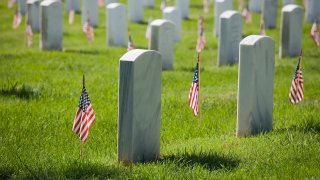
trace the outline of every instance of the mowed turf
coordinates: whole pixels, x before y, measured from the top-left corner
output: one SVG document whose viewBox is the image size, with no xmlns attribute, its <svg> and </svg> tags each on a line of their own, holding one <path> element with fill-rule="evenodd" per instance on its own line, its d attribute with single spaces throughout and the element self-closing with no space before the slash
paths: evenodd
<svg viewBox="0 0 320 180">
<path fill-rule="evenodd" d="M 64 10 L 64 35 L 62 52 L 42 52 L 39 48 L 39 34 L 34 33 L 32 46 L 27 48 L 25 37 L 25 17 L 17 30 L 12 30 L 12 22 L 15 9 L 8 9 L 5 1 L 0 2 L 0 150 L 0 179 L 15 178 L 48 178 L 52 179 L 79 178 L 144 179 L 214 179 L 229 178 L 243 179 L 272 178 L 283 179 L 320 178 L 320 96 L 319 92 L 320 82 L 320 50 L 315 45 L 310 37 L 311 24 L 303 24 L 303 70 L 305 93 L 305 98 L 299 105 L 291 105 L 288 99 L 289 89 L 298 58 L 288 58 L 280 59 L 278 55 L 280 36 L 280 16 L 282 1 L 279 2 L 278 15 L 278 27 L 273 30 L 267 30 L 267 34 L 273 38 L 276 44 L 274 89 L 273 130 L 269 133 L 243 138 L 235 138 L 237 103 L 238 65 L 217 68 L 217 39 L 213 37 L 213 5 L 210 3 L 210 13 L 203 14 L 202 1 L 190 0 L 190 19 L 182 21 L 183 29 L 182 42 L 175 44 L 174 70 L 164 71 L 162 76 L 161 143 L 161 158 L 156 161 L 125 166 L 117 161 L 118 74 L 120 57 L 127 51 L 125 47 L 106 47 L 106 37 L 105 8 L 99 8 L 99 26 L 95 31 L 95 40 L 91 45 L 87 42 L 80 23 L 81 15 L 77 13 L 74 25 L 67 24 L 67 14 Z M 86 74 L 86 85 L 97 119 L 90 131 L 89 139 L 84 146 L 83 157 L 79 156 L 80 142 L 71 129 L 82 87 L 82 74 Z M 195 49 L 197 37 L 197 19 L 200 14 L 204 15 L 205 21 L 206 48 L 201 55 L 201 127 L 198 126 L 198 121 L 188 106 L 188 96 L 197 56 Z M 128 27 L 136 48 L 148 48 L 148 43 L 145 37 L 146 23 L 136 24 L 129 22 Z M 259 33 L 260 14 L 253 13 L 253 24 L 243 26 L 243 36 Z M 162 18 L 158 0 L 154 9 L 145 9 L 145 23 L 150 17 L 154 19 Z M 234 9 L 238 7 L 235 0 Z M 170 0 L 169 5 L 175 4 Z"/>
</svg>

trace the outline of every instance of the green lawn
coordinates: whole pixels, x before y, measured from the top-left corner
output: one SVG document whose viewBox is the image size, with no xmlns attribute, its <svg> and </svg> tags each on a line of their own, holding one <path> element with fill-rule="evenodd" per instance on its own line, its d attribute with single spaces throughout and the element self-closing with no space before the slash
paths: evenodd
<svg viewBox="0 0 320 180">
<path fill-rule="evenodd" d="M 303 43 L 303 67 L 305 98 L 302 103 L 294 106 L 289 103 L 288 96 L 292 78 L 298 58 L 290 58 L 280 59 L 278 55 L 280 35 L 280 6 L 278 13 L 278 28 L 267 32 L 276 42 L 273 121 L 273 131 L 246 138 L 235 138 L 236 122 L 238 65 L 217 68 L 217 39 L 213 37 L 213 7 L 210 3 L 210 13 L 204 14 L 205 20 L 206 47 L 202 54 L 201 95 L 202 125 L 198 128 L 198 122 L 188 105 L 188 95 L 193 75 L 193 69 L 196 63 L 197 18 L 202 12 L 201 0 L 191 0 L 190 19 L 183 21 L 183 40 L 175 45 L 174 70 L 163 72 L 162 91 L 161 146 L 161 158 L 156 161 L 125 166 L 117 162 L 118 64 L 119 59 L 126 51 L 126 47 L 106 47 L 105 9 L 100 7 L 100 26 L 95 31 L 95 41 L 90 45 L 86 40 L 80 24 L 81 15 L 76 15 L 76 23 L 69 26 L 65 12 L 63 48 L 63 52 L 42 52 L 39 48 L 39 34 L 34 34 L 34 44 L 28 48 L 25 43 L 25 19 L 17 30 L 12 30 L 12 24 L 14 9 L 8 9 L 5 1 L 0 2 L 0 157 L 0 179 L 15 178 L 50 178 L 54 179 L 77 178 L 146 179 L 214 179 L 229 178 L 246 179 L 269 178 L 285 179 L 320 178 L 320 121 L 319 116 L 320 104 L 320 50 L 314 44 L 310 36 L 311 24 L 304 24 Z M 79 156 L 80 141 L 71 129 L 82 87 L 82 76 L 86 73 L 86 86 L 97 117 L 96 123 L 91 128 L 88 142 L 84 146 L 84 153 L 82 157 Z M 135 24 L 130 22 L 128 26 L 135 45 L 141 48 L 147 48 L 147 41 L 145 37 L 146 24 Z M 260 14 L 253 14 L 253 25 L 244 25 L 243 36 L 259 33 Z M 159 9 L 160 1 L 157 1 L 156 9 L 145 9 L 145 22 L 152 16 L 154 20 L 162 16 Z M 238 7 L 235 0 L 234 9 Z M 173 0 L 168 3 L 173 6 Z"/>
</svg>

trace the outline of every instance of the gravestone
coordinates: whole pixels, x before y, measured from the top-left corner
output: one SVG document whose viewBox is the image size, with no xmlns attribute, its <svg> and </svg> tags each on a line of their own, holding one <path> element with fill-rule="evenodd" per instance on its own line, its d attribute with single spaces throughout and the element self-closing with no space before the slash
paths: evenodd
<svg viewBox="0 0 320 180">
<path fill-rule="evenodd" d="M 25 16 L 26 15 L 27 7 L 27 0 L 20 0 L 16 1 L 18 2 L 18 8 L 22 16 Z"/>
<path fill-rule="evenodd" d="M 295 0 L 283 0 L 283 6 L 285 6 L 291 4 L 295 4 Z"/>
<path fill-rule="evenodd" d="M 119 79 L 119 89 L 118 100 L 119 104 L 118 115 L 118 160 L 128 164 L 153 160 L 157 159 L 160 154 L 160 132 L 161 110 L 161 83 L 162 79 L 161 62 L 161 56 L 158 52 L 149 50 L 136 49 L 128 52 L 120 58 Z"/>
<path fill-rule="evenodd" d="M 98 4 L 97 0 L 83 0 L 82 3 L 82 24 L 83 24 L 89 20 L 91 24 L 93 27 L 97 27 L 98 25 L 98 9 Z"/>
<path fill-rule="evenodd" d="M 262 9 L 262 13 L 264 25 L 265 28 L 276 28 L 277 24 L 277 12 L 278 0 L 263 0 Z"/>
<path fill-rule="evenodd" d="M 260 13 L 261 11 L 262 5 L 262 1 L 264 0 L 250 0 L 249 7 L 250 11 L 256 12 Z"/>
<path fill-rule="evenodd" d="M 320 0 L 309 0 L 307 1 L 306 16 L 307 22 L 313 23 L 316 19 L 319 23 L 320 19 Z"/>
<path fill-rule="evenodd" d="M 46 0 L 41 2 L 40 7 L 40 29 L 41 35 L 40 42 L 40 46 L 42 50 L 62 50 L 63 32 L 63 6 L 61 1 L 51 0 Z"/>
<path fill-rule="evenodd" d="M 72 10 L 74 10 L 74 12 L 79 12 L 77 13 L 81 12 L 80 5 L 80 0 L 66 0 L 67 13 L 68 12 Z"/>
<path fill-rule="evenodd" d="M 153 8 L 154 6 L 154 0 L 144 0 L 144 6 L 147 7 Z"/>
<path fill-rule="evenodd" d="M 242 137 L 256 134 L 262 132 L 266 132 L 272 130 L 272 124 L 274 80 L 274 69 L 275 47 L 275 42 L 270 37 L 266 36 L 250 35 L 241 41 L 239 49 L 240 53 L 238 77 L 238 91 L 237 114 L 237 129 L 236 131 L 237 137 Z"/>
<path fill-rule="evenodd" d="M 215 3 L 215 22 L 214 31 L 215 37 L 218 37 L 219 35 L 219 19 L 220 15 L 225 11 L 234 9 L 233 8 L 233 1 L 231 0 L 216 0 Z"/>
<path fill-rule="evenodd" d="M 143 0 L 128 0 L 128 11 L 129 19 L 134 22 L 143 22 L 144 16 L 144 10 L 143 3 L 141 1 Z"/>
<path fill-rule="evenodd" d="M 105 4 L 107 5 L 113 3 L 117 3 L 119 1 L 117 0 L 105 0 Z"/>
<path fill-rule="evenodd" d="M 242 16 L 239 12 L 229 10 L 231 11 L 226 11 L 220 15 L 220 25 L 218 53 L 218 66 L 227 65 L 231 65 L 237 63 L 238 63 L 239 57 L 239 44 L 242 38 Z"/>
<path fill-rule="evenodd" d="M 28 13 L 27 24 L 30 25 L 33 32 L 39 32 L 40 30 L 40 0 L 28 0 L 27 3 L 27 9 Z"/>
<path fill-rule="evenodd" d="M 119 3 L 112 3 L 106 6 L 107 15 L 106 13 L 107 19 L 107 44 L 110 46 L 126 46 L 127 44 L 127 30 L 126 11 L 125 6 Z"/>
<path fill-rule="evenodd" d="M 166 7 L 163 12 L 163 18 L 167 20 L 169 20 L 174 23 L 175 27 L 175 41 L 180 41 L 181 39 L 181 19 L 180 10 L 178 8 L 174 7 Z"/>
<path fill-rule="evenodd" d="M 189 0 L 176 0 L 175 6 L 180 10 L 181 17 L 184 19 L 188 19 L 189 17 Z"/>
<path fill-rule="evenodd" d="M 159 51 L 162 57 L 162 69 L 165 70 L 169 69 L 173 69 L 174 48 L 174 24 L 170 21 L 162 19 L 158 19 L 151 22 L 151 38 L 149 42 L 149 49 Z"/>
<path fill-rule="evenodd" d="M 297 5 L 291 4 L 284 7 L 283 6 L 282 13 L 280 37 L 280 43 L 281 41 L 280 47 L 279 54 L 280 52 L 280 57 L 290 56 L 294 57 L 295 56 L 299 56 L 302 45 L 302 38 L 303 16 L 303 8 Z"/>
</svg>

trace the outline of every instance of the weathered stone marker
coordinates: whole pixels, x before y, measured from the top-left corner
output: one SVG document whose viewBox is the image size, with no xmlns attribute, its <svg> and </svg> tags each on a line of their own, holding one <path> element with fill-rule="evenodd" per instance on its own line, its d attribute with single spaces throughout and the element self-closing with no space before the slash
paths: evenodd
<svg viewBox="0 0 320 180">
<path fill-rule="evenodd" d="M 215 23 L 214 30 L 215 37 L 218 37 L 219 35 L 219 20 L 220 16 L 224 11 L 231 10 L 233 9 L 233 5 L 232 0 L 215 0 L 215 20 L 214 25 Z"/>
<path fill-rule="evenodd" d="M 161 68 L 162 64 L 161 59 L 161 55 L 156 51 L 136 49 L 128 52 L 120 58 L 119 78 L 118 111 L 118 160 L 127 163 L 134 163 L 153 160 L 157 159 L 160 154 L 160 132 L 161 110 L 161 90 L 162 72 Z"/>
<path fill-rule="evenodd" d="M 295 0 L 283 0 L 283 6 L 285 6 L 289 4 L 294 4 L 295 2 Z"/>
<path fill-rule="evenodd" d="M 62 50 L 63 32 L 63 6 L 61 1 L 51 0 L 46 0 L 41 2 L 40 7 L 40 29 L 41 33 L 40 46 L 42 50 Z"/>
<path fill-rule="evenodd" d="M 238 86 L 237 120 L 237 126 L 236 133 L 237 137 L 240 137 L 252 135 L 262 132 L 270 131 L 272 128 L 273 101 L 274 75 L 275 42 L 270 37 L 264 36 L 250 35 L 241 41 L 239 49 L 240 53 L 239 65 Z"/>
<path fill-rule="evenodd" d="M 165 70 L 169 69 L 173 69 L 174 48 L 174 24 L 170 21 L 162 19 L 158 19 L 151 22 L 151 39 L 149 42 L 149 49 L 159 51 L 162 57 L 162 69 Z"/>
<path fill-rule="evenodd" d="M 307 22 L 313 23 L 316 19 L 319 23 L 320 20 L 319 17 L 320 19 L 320 0 L 309 0 L 307 1 L 306 16 Z"/>
<path fill-rule="evenodd" d="M 175 41 L 180 41 L 181 39 L 181 19 L 180 10 L 178 8 L 174 7 L 166 7 L 163 12 L 163 18 L 167 20 L 169 20 L 174 23 L 175 27 Z"/>
<path fill-rule="evenodd" d="M 27 3 L 27 9 L 28 13 L 27 24 L 31 26 L 33 32 L 39 32 L 40 30 L 40 0 L 28 0 Z"/>
<path fill-rule="evenodd" d="M 238 63 L 239 57 L 239 44 L 242 38 L 242 16 L 239 12 L 229 10 L 231 11 L 226 11 L 220 15 L 220 33 L 218 51 L 218 66 L 227 65 Z"/>
<path fill-rule="evenodd" d="M 144 0 L 144 6 L 146 7 L 153 8 L 154 6 L 154 0 Z"/>
<path fill-rule="evenodd" d="M 264 22 L 264 27 L 267 28 L 276 28 L 277 24 L 277 12 L 278 0 L 261 0 L 263 1 L 262 8 L 262 14 Z"/>
<path fill-rule="evenodd" d="M 110 46 L 126 46 L 127 44 L 127 30 L 126 11 L 125 6 L 119 3 L 112 3 L 108 5 L 107 6 L 107 15 L 106 13 L 107 19 L 107 44 Z"/>
<path fill-rule="evenodd" d="M 98 11 L 98 4 L 97 0 L 83 0 L 82 3 L 82 24 L 83 24 L 89 20 L 93 27 L 97 27 L 98 25 L 98 16 L 99 18 Z"/>
<path fill-rule="evenodd" d="M 176 0 L 175 6 L 180 10 L 181 17 L 184 19 L 188 19 L 189 17 L 189 0 Z"/>
<path fill-rule="evenodd" d="M 72 10 L 74 10 L 76 12 L 81 12 L 80 5 L 80 0 L 66 0 L 67 13 L 68 12 Z"/>
<path fill-rule="evenodd" d="M 281 41 L 279 53 L 280 53 L 280 57 L 291 56 L 299 56 L 302 44 L 302 38 L 303 16 L 303 8 L 300 6 L 292 4 L 291 4 L 284 7 L 283 7 L 282 11 L 281 28 L 280 35 Z"/>
<path fill-rule="evenodd" d="M 105 4 L 108 5 L 112 3 L 117 3 L 119 1 L 117 0 L 105 0 Z"/>
<path fill-rule="evenodd" d="M 249 6 L 250 10 L 251 11 L 260 13 L 258 12 L 261 12 L 262 4 L 262 2 L 264 0 L 250 0 Z"/>
<path fill-rule="evenodd" d="M 27 0 L 19 0 L 17 1 L 18 5 L 18 8 L 22 16 L 25 16 L 27 11 Z"/>
<path fill-rule="evenodd" d="M 144 11 L 143 2 L 140 2 L 143 0 L 128 0 L 128 11 L 129 19 L 134 22 L 143 22 L 144 18 Z"/>
</svg>

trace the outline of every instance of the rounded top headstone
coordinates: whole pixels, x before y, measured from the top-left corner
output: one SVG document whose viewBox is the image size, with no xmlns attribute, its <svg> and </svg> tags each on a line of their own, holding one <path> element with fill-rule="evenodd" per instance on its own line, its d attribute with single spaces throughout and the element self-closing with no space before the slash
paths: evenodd
<svg viewBox="0 0 320 180">
<path fill-rule="evenodd" d="M 136 49 L 129 51 L 120 58 L 121 61 L 132 61 L 130 62 L 137 60 L 139 57 L 150 53 L 157 54 L 160 56 L 161 56 L 159 52 L 157 51 L 151 50 L 139 49 Z"/>
<path fill-rule="evenodd" d="M 46 1 L 42 1 L 40 5 L 43 6 L 48 6 L 54 3 L 61 3 L 61 1 L 59 0 L 44 0 Z"/>
<path fill-rule="evenodd" d="M 229 18 L 235 15 L 239 15 L 241 14 L 236 11 L 232 10 L 226 10 L 228 11 L 224 11 L 220 16 L 220 18 Z"/>
<path fill-rule="evenodd" d="M 266 40 L 268 41 L 272 41 L 273 43 L 273 39 L 272 38 L 268 36 L 255 35 L 251 35 L 249 36 L 248 36 L 241 41 L 240 44 L 241 45 L 254 45 L 260 41 Z"/>
<path fill-rule="evenodd" d="M 122 6 L 122 4 L 118 3 L 109 3 L 107 6 L 108 9 L 112 9 L 117 8 Z"/>
<path fill-rule="evenodd" d="M 157 19 L 153 21 L 152 21 L 150 25 L 153 26 L 160 26 L 164 24 L 172 24 L 174 27 L 174 23 L 172 21 L 163 19 Z"/>
<path fill-rule="evenodd" d="M 32 4 L 39 1 L 40 0 L 27 0 L 27 4 Z"/>
<path fill-rule="evenodd" d="M 173 7 L 166 7 L 163 12 L 166 13 L 171 13 L 179 10 L 177 9 L 179 8 Z"/>
<path fill-rule="evenodd" d="M 282 11 L 286 12 L 290 12 L 296 9 L 302 9 L 302 7 L 298 5 L 292 4 L 291 4 L 284 6 L 282 9 Z"/>
</svg>

